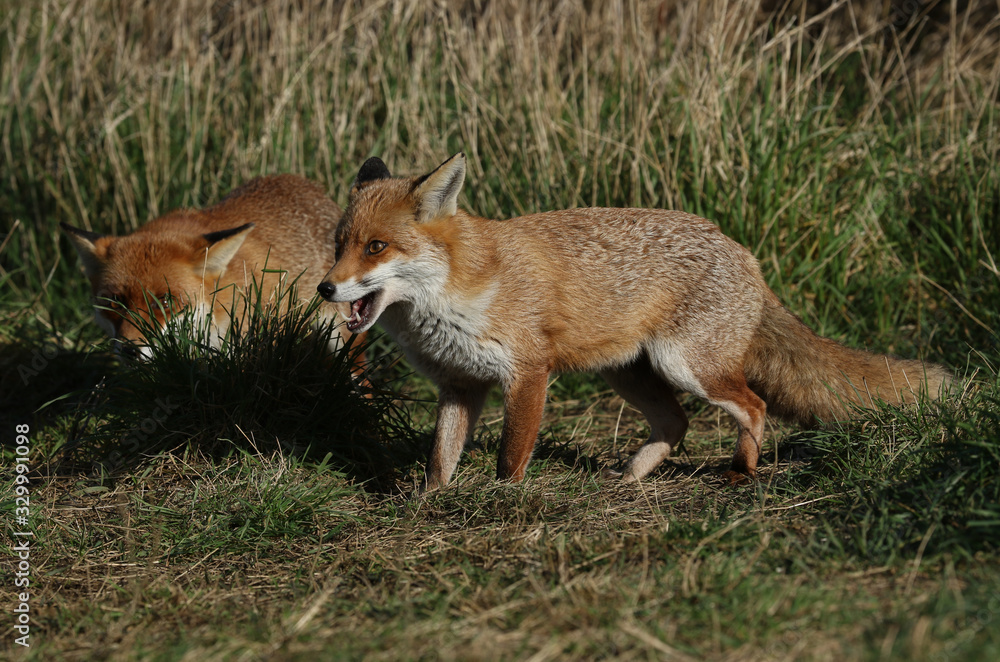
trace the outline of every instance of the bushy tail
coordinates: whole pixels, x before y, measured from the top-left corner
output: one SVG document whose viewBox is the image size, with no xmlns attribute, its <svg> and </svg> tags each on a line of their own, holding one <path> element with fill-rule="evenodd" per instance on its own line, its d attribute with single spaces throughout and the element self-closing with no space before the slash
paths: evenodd
<svg viewBox="0 0 1000 662">
<path fill-rule="evenodd" d="M 816 334 L 780 304 L 776 297 L 770 297 L 765 307 L 761 324 L 751 345 L 745 368 L 748 386 L 766 402 L 768 413 L 793 423 L 808 426 L 819 421 L 845 420 L 850 417 L 850 403 L 871 407 L 873 399 L 897 404 L 914 402 L 916 394 L 925 393 L 936 399 L 953 379 L 951 373 L 941 365 L 912 360 L 905 360 L 848 348 Z"/>
</svg>

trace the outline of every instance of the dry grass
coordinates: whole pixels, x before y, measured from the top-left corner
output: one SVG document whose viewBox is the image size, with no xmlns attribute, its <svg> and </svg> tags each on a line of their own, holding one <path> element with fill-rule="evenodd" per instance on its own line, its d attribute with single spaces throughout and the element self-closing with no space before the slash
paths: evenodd
<svg viewBox="0 0 1000 662">
<path fill-rule="evenodd" d="M 335 475 L 319 474 L 279 455 L 219 462 L 193 455 L 165 457 L 134 478 L 103 489 L 88 481 L 54 478 L 36 496 L 45 515 L 39 531 L 50 542 L 37 564 L 45 573 L 34 604 L 46 631 L 37 637 L 42 651 L 59 651 L 62 659 L 131 659 L 152 656 L 186 660 L 299 659 L 308 655 L 373 659 L 516 659 L 530 653 L 538 660 L 622 655 L 637 658 L 722 659 L 759 658 L 767 649 L 796 658 L 828 659 L 851 654 L 873 630 L 853 618 L 829 618 L 845 599 L 862 613 L 893 619 L 941 591 L 931 576 L 899 577 L 887 568 L 862 571 L 842 560 L 818 568 L 823 585 L 797 573 L 772 587 L 769 564 L 791 552 L 803 531 L 815 529 L 806 497 L 764 491 L 762 497 L 720 489 L 715 473 L 701 469 L 722 462 L 712 440 L 697 435 L 689 461 L 636 488 L 599 482 L 592 466 L 543 449 L 525 486 L 497 485 L 490 477 L 491 454 L 473 450 L 451 490 L 414 502 L 349 488 Z M 269 525 L 260 511 L 272 510 L 274 489 L 290 491 L 313 511 L 288 532 L 288 513 L 275 512 Z M 635 412 L 625 411 L 622 421 L 597 416 L 590 433 L 599 438 L 635 426 Z M 596 412 L 617 412 L 618 400 L 607 396 L 594 402 Z M 327 501 L 309 498 L 303 484 L 331 492 Z M 726 596 L 732 592 L 747 603 L 734 612 Z M 606 446 L 592 460 L 602 464 L 613 460 Z M 620 444 L 635 447 L 637 437 L 620 433 Z M 781 482 L 787 464 L 768 477 Z M 548 423 L 558 425 L 565 417 L 551 412 Z M 748 623 L 713 622 L 740 616 Z"/>
<path fill-rule="evenodd" d="M 51 1 L 5 11 L 6 50 L 2 72 L 11 105 L 4 117 L 3 149 L 10 164 L 19 163 L 6 177 L 15 189 L 47 170 L 51 180 L 37 199 L 54 198 L 58 213 L 92 226 L 130 229 L 174 203 L 196 204 L 253 175 L 277 169 L 312 173 L 341 197 L 345 178 L 367 154 L 380 153 L 393 169 L 425 168 L 455 148 L 469 150 L 473 182 L 494 177 L 496 172 L 523 173 L 538 200 L 512 188 L 472 194 L 483 213 L 517 213 L 535 209 L 559 187 L 558 200 L 591 205 L 609 200 L 674 207 L 683 184 L 661 141 L 689 136 L 703 152 L 698 171 L 682 173 L 699 185 L 708 177 L 738 183 L 749 175 L 750 137 L 724 119 L 749 114 L 764 92 L 774 108 L 770 118 L 807 116 L 834 69 L 849 61 L 858 87 L 832 94 L 861 94 L 856 130 L 877 132 L 887 113 L 941 112 L 942 118 L 922 139 L 950 145 L 936 166 L 944 169 L 962 141 L 995 149 L 996 135 L 989 116 L 1000 79 L 995 17 L 983 24 L 983 13 L 970 12 L 941 23 L 934 20 L 920 33 L 887 31 L 882 8 L 834 1 L 820 11 L 797 1 L 776 17 L 765 13 L 758 2 L 612 2 L 588 8 L 584 2 L 494 3 L 448 2 L 302 3 L 285 1 L 133 6 Z M 858 144 L 843 144 L 830 158 L 852 163 Z"/>
<path fill-rule="evenodd" d="M 936 10 L 894 31 L 884 8 L 854 3 L 780 3 L 777 15 L 760 2 L 444 2 L 304 3 L 287 1 L 112 5 L 82 1 L 10 5 L 2 24 L 6 37 L 0 79 L 9 101 L 0 117 L 5 207 L 20 223 L 8 238 L 0 276 L 24 268 L 8 279 L 16 301 L 40 301 L 58 309 L 76 275 L 74 262 L 53 251 L 59 221 L 120 234 L 175 206 L 207 204 L 254 174 L 296 171 L 322 181 L 340 203 L 359 163 L 376 153 L 396 172 L 421 172 L 461 149 L 470 154 L 466 206 L 493 218 L 567 206 L 598 205 L 681 208 L 711 217 L 764 258 L 772 287 L 821 331 L 851 324 L 830 320 L 832 311 L 811 308 L 828 282 L 840 290 L 861 270 L 888 277 L 921 266 L 885 225 L 898 204 L 919 210 L 928 177 L 945 186 L 994 161 L 1000 145 L 995 118 L 1000 72 L 999 19 L 984 14 L 985 1 L 953 17 Z M 973 228 L 971 263 L 994 264 L 989 231 Z M 910 275 L 906 306 L 928 306 L 929 286 Z M 955 289 L 948 279 L 925 273 L 948 293 Z"/>
<path fill-rule="evenodd" d="M 193 454 L 165 456 L 113 485 L 53 477 L 36 494 L 43 514 L 38 531 L 48 543 L 36 563 L 43 576 L 33 605 L 45 631 L 38 635 L 37 655 L 71 660 L 124 659 L 228 660 L 233 659 L 592 659 L 852 659 L 886 650 L 901 659 L 938 659 L 959 634 L 980 643 L 985 636 L 963 609 L 939 610 L 954 600 L 985 606 L 989 593 L 974 586 L 977 577 L 994 582 L 995 558 L 982 556 L 980 568 L 956 571 L 954 561 L 919 571 L 914 564 L 870 564 L 862 557 L 822 550 L 827 536 L 845 533 L 824 529 L 822 500 L 838 498 L 835 493 L 782 488 L 802 463 L 781 462 L 759 487 L 744 492 L 722 489 L 712 468 L 722 460 L 713 434 L 694 433 L 688 458 L 636 488 L 598 480 L 596 468 L 615 459 L 608 445 L 594 446 L 586 440 L 616 438 L 621 447 L 634 447 L 642 438 L 634 413 L 607 394 L 595 397 L 584 416 L 589 431 L 578 439 L 587 458 L 569 456 L 564 448 L 544 443 L 524 486 L 500 485 L 490 478 L 493 453 L 474 448 L 464 461 L 454 487 L 419 501 L 357 489 L 338 476 L 277 454 L 214 460 Z M 547 427 L 565 425 L 567 412 L 556 407 L 546 418 Z M 694 430 L 713 426 L 715 421 L 698 418 Z"/>
</svg>

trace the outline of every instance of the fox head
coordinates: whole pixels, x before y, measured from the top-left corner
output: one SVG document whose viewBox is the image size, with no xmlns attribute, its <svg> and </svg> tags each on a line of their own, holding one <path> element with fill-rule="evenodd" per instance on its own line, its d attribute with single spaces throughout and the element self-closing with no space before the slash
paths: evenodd
<svg viewBox="0 0 1000 662">
<path fill-rule="evenodd" d="M 172 316 L 192 308 L 204 310 L 207 298 L 216 290 L 216 283 L 242 245 L 253 225 L 249 223 L 235 228 L 206 234 L 186 233 L 181 231 L 159 232 L 142 229 L 123 237 L 106 236 L 76 228 L 63 223 L 62 227 L 69 237 L 81 260 L 85 272 L 91 284 L 97 322 L 113 339 L 127 341 L 145 355 L 149 353 L 142 331 L 135 325 L 138 317 L 155 327 L 163 327 Z M 122 343 L 118 342 L 116 348 L 123 349 Z"/>
<path fill-rule="evenodd" d="M 386 165 L 376 157 L 369 158 L 361 168 L 351 188 L 348 205 L 338 226 L 336 262 L 316 289 L 327 302 L 351 302 L 351 312 L 346 324 L 351 332 L 358 333 L 368 330 L 389 305 L 398 302 L 418 303 L 443 285 L 449 270 L 450 219 L 458 213 L 457 199 L 465 178 L 465 156 L 461 153 L 453 156 L 428 175 L 414 178 L 392 178 Z"/>
</svg>

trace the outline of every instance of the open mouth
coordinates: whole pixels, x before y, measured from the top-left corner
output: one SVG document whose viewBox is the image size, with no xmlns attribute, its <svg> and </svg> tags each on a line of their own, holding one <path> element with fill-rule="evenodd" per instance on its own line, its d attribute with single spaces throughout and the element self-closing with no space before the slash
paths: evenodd
<svg viewBox="0 0 1000 662">
<path fill-rule="evenodd" d="M 360 329 L 365 328 L 375 321 L 372 318 L 376 308 L 376 301 L 382 290 L 376 290 L 352 302 L 351 307 L 351 315 L 346 322 L 347 329 L 352 332 L 356 332 Z"/>
</svg>

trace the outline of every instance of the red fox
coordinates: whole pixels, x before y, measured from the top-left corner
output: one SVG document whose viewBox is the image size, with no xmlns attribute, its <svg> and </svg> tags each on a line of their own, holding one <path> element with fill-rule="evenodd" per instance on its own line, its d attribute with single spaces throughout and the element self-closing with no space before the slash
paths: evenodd
<svg viewBox="0 0 1000 662">
<path fill-rule="evenodd" d="M 210 341 L 217 347 L 235 315 L 241 314 L 244 296 L 255 279 L 265 297 L 303 275 L 316 277 L 330 269 L 335 248 L 335 229 L 342 213 L 317 184 L 295 175 L 257 177 L 205 210 L 183 209 L 167 214 L 122 237 L 104 236 L 62 224 L 81 260 L 91 284 L 98 324 L 116 341 L 119 348 L 149 357 L 152 351 L 133 321 L 135 314 L 160 327 L 181 311 L 204 315 L 209 321 Z M 307 286 L 297 288 L 298 303 L 306 303 L 314 294 Z M 334 317 L 337 307 L 323 304 L 319 314 L 322 321 Z M 338 342 L 350 335 L 341 324 Z M 350 310 L 340 305 L 342 314 Z"/>
<path fill-rule="evenodd" d="M 709 221 L 684 212 L 640 209 L 579 209 L 539 213 L 501 222 L 479 218 L 458 209 L 457 199 L 465 177 L 465 157 L 460 152 L 425 177 L 393 179 L 383 161 L 373 157 L 360 168 L 338 229 L 336 262 L 317 289 L 327 301 L 352 302 L 347 329 L 361 333 L 379 321 L 417 369 L 427 374 L 439 387 L 439 408 L 434 442 L 422 490 L 447 485 L 477 421 L 490 385 L 498 383 L 503 387 L 505 412 L 497 468 L 497 478 L 520 482 L 536 442 L 550 373 L 566 371 L 595 371 L 648 419 L 651 436 L 617 474 L 627 481 L 641 480 L 679 445 L 689 425 L 674 390 L 689 391 L 730 413 L 740 429 L 727 479 L 734 483 L 755 476 L 767 411 L 800 425 L 848 417 L 849 403 L 868 404 L 873 396 L 894 403 L 911 402 L 920 390 L 936 396 L 951 378 L 944 367 L 853 350 L 816 335 L 782 305 L 763 279 L 756 258 Z"/>
</svg>

